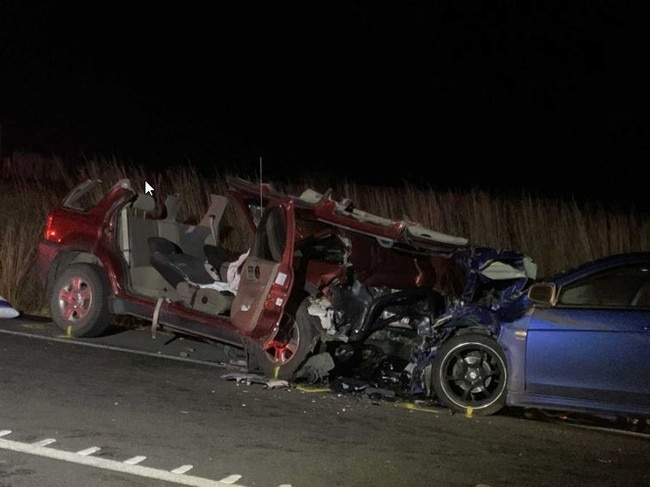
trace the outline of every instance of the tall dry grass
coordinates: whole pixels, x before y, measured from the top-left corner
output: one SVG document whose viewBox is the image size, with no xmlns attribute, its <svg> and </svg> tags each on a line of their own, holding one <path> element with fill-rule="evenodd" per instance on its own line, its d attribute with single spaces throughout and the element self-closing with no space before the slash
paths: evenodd
<svg viewBox="0 0 650 487">
<path fill-rule="evenodd" d="M 602 206 L 581 204 L 570 198 L 563 200 L 551 199 L 528 193 L 505 196 L 478 190 L 462 191 L 436 191 L 419 188 L 405 183 L 402 187 L 369 187 L 340 179 L 332 189 L 335 199 L 351 198 L 358 208 L 395 219 L 406 219 L 445 233 L 468 237 L 474 245 L 517 250 L 532 256 L 538 264 L 539 275 L 544 276 L 595 258 L 610 254 L 650 249 L 650 220 L 647 215 L 633 210 L 609 209 Z M 59 160 L 53 160 L 50 170 L 56 177 L 56 184 L 31 179 L 28 174 L 12 181 L 0 179 L 0 293 L 18 309 L 29 314 L 47 314 L 42 287 L 35 273 L 36 248 L 48 210 L 76 184 L 88 178 L 99 178 L 109 184 L 127 176 L 136 187 L 143 187 L 145 180 L 156 188 L 155 196 L 161 200 L 168 193 L 180 193 L 183 197 L 178 219 L 190 222 L 200 220 L 211 193 L 223 194 L 225 190 L 225 175 L 218 172 L 211 178 L 202 177 L 194 167 L 186 165 L 156 172 L 113 160 L 88 160 L 84 164 L 71 167 Z M 328 188 L 321 187 L 323 178 L 303 176 L 300 181 L 272 181 L 279 189 L 292 194 L 300 194 L 307 186 L 324 193 Z M 248 236 L 234 233 L 233 248 L 242 248 L 240 240 Z M 236 229 L 235 214 L 226 213 L 226 224 Z"/>
</svg>

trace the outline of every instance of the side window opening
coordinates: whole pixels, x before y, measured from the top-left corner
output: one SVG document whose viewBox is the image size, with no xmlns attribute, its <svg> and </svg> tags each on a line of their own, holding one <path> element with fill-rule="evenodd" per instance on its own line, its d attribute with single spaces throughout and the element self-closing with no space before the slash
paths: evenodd
<svg viewBox="0 0 650 487">
<path fill-rule="evenodd" d="M 274 207 L 267 210 L 262 217 L 256 232 L 253 250 L 253 254 L 259 258 L 265 260 L 280 262 L 282 259 L 286 244 L 286 223 L 283 210 L 279 207 Z"/>
<path fill-rule="evenodd" d="M 63 201 L 63 206 L 67 208 L 73 209 L 78 211 L 87 212 L 94 208 L 105 195 L 110 188 L 108 185 L 99 180 L 88 181 L 78 186 L 65 197 Z"/>
</svg>

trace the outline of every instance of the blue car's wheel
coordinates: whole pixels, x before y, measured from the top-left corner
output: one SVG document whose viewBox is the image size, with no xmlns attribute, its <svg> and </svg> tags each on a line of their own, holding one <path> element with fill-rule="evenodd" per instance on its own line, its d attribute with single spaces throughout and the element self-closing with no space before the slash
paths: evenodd
<svg viewBox="0 0 650 487">
<path fill-rule="evenodd" d="M 440 402 L 454 411 L 482 415 L 494 414 L 503 408 L 506 403 L 507 370 L 505 356 L 499 344 L 491 337 L 480 334 L 466 334 L 455 336 L 443 344 L 438 351 L 433 363 L 432 386 Z"/>
</svg>

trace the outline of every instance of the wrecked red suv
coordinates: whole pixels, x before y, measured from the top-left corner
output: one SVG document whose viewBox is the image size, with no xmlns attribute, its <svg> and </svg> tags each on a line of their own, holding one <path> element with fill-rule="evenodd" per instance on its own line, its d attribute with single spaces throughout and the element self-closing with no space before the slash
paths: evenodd
<svg viewBox="0 0 650 487">
<path fill-rule="evenodd" d="M 38 263 L 54 323 L 71 335 L 89 337 L 104 333 L 115 315 L 132 316 L 149 321 L 153 328 L 234 345 L 247 352 L 249 369 L 280 379 L 292 379 L 309 358 L 326 352 L 338 364 L 359 356 L 369 343 L 386 353 L 408 355 L 419 325 L 428 324 L 446 308 L 439 280 L 453 274 L 451 255 L 467 247 L 467 240 L 433 231 L 413 222 L 389 220 L 357 209 L 349 200 L 338 201 L 308 188 L 299 197 L 280 193 L 270 184 L 253 183 L 239 178 L 227 178 L 227 195 L 212 195 L 205 215 L 196 225 L 178 222 L 179 195 L 168 195 L 161 212 L 156 212 L 154 197 L 136 190 L 129 179 L 120 180 L 107 191 L 93 197 L 103 183 L 91 179 L 75 187 L 48 216 L 38 251 Z M 220 245 L 221 222 L 228 205 L 234 205 L 241 224 L 247 226 L 252 239 L 239 253 L 227 252 Z"/>
</svg>

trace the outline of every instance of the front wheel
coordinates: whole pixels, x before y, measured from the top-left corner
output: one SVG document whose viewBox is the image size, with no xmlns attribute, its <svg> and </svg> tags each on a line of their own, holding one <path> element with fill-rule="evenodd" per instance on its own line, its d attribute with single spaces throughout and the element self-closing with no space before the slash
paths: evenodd
<svg viewBox="0 0 650 487">
<path fill-rule="evenodd" d="M 439 400 L 452 411 L 482 415 L 495 414 L 506 405 L 507 368 L 505 356 L 499 344 L 491 337 L 479 334 L 465 334 L 453 337 L 442 345 L 434 358 L 432 374 L 432 386 Z"/>
<path fill-rule="evenodd" d="M 72 265 L 63 271 L 56 279 L 52 288 L 52 293 L 50 297 L 50 309 L 52 321 L 65 332 L 74 337 L 92 337 L 101 335 L 109 326 L 112 318 L 108 308 L 107 300 L 108 286 L 102 270 L 99 266 L 86 263 L 78 263 Z"/>
<path fill-rule="evenodd" d="M 247 348 L 248 354 L 248 369 L 253 372 L 259 372 L 268 377 L 284 380 L 293 380 L 296 373 L 312 353 L 319 336 L 315 322 L 316 318 L 310 316 L 307 310 L 307 306 L 304 302 L 297 310 L 295 317 L 285 315 L 286 321 L 281 324 L 281 328 L 276 336 L 262 347 L 253 342 L 249 343 Z"/>
</svg>

